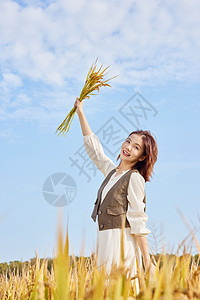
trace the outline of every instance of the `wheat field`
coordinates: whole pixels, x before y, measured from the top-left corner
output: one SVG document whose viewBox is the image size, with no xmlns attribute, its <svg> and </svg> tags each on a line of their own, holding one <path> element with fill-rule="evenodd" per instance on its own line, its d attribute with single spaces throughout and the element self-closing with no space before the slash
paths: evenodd
<svg viewBox="0 0 200 300">
<path fill-rule="evenodd" d="M 183 254 L 169 255 L 162 253 L 155 257 L 157 263 L 156 272 L 152 281 L 150 281 L 148 273 L 138 269 L 137 277 L 139 281 L 140 291 L 137 295 L 133 279 L 127 275 L 128 269 L 124 268 L 123 256 L 119 266 L 114 265 L 110 274 L 107 274 L 105 268 L 97 269 L 95 253 L 92 253 L 89 259 L 82 256 L 77 257 L 69 255 L 69 238 L 68 227 L 66 231 L 66 237 L 64 240 L 62 226 L 59 224 L 57 238 L 57 252 L 53 259 L 53 263 L 51 269 L 48 268 L 48 262 L 46 258 L 40 260 L 37 254 L 36 259 L 34 264 L 24 265 L 20 273 L 18 269 L 11 271 L 5 271 L 0 274 L 0 299 L 28 299 L 41 300 L 46 299 L 51 300 L 91 299 L 95 300 L 106 299 L 142 299 L 167 300 L 178 299 L 182 300 L 187 299 L 200 299 L 200 271 L 199 252 L 195 257 L 191 256 L 191 251 L 187 251 L 183 241 Z M 199 251 L 199 245 L 196 239 L 195 242 Z"/>
</svg>

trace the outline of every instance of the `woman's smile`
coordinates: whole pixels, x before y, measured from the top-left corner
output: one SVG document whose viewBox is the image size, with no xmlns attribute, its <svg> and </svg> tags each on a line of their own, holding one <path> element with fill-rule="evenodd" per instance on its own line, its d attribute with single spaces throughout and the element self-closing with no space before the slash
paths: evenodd
<svg viewBox="0 0 200 300">
<path fill-rule="evenodd" d="M 130 156 L 130 153 L 126 150 L 124 149 L 122 153 L 124 153 L 122 154 L 126 156 L 126 157 Z"/>
</svg>

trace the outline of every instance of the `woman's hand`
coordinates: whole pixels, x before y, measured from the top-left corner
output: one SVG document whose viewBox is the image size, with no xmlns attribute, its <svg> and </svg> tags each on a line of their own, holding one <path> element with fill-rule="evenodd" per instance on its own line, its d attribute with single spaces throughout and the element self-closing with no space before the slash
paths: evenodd
<svg viewBox="0 0 200 300">
<path fill-rule="evenodd" d="M 78 115 L 80 112 L 83 112 L 83 101 L 85 100 L 79 101 L 79 99 L 80 98 L 76 97 L 76 102 L 75 100 L 74 107 L 75 105 L 77 107 L 76 111 Z"/>
</svg>

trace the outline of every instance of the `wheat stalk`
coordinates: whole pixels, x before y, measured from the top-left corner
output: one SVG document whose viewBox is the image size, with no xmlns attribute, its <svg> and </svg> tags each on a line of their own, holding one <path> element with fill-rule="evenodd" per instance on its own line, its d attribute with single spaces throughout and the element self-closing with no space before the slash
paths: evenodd
<svg viewBox="0 0 200 300">
<path fill-rule="evenodd" d="M 107 86 L 112 87 L 107 82 L 112 79 L 118 76 L 118 75 L 106 80 L 104 80 L 105 72 L 109 67 L 110 66 L 107 67 L 103 70 L 101 70 L 103 65 L 102 64 L 98 70 L 96 65 L 98 58 L 97 58 L 90 68 L 88 73 L 86 79 L 84 86 L 81 92 L 79 97 L 79 101 L 81 101 L 87 98 L 90 98 L 91 95 L 98 95 L 93 93 L 94 91 L 98 91 L 99 92 L 100 87 L 105 86 Z M 73 107 L 64 120 L 61 125 L 57 128 L 56 133 L 60 131 L 58 135 L 61 133 L 66 135 L 69 130 L 72 121 L 76 111 L 77 107 Z"/>
</svg>

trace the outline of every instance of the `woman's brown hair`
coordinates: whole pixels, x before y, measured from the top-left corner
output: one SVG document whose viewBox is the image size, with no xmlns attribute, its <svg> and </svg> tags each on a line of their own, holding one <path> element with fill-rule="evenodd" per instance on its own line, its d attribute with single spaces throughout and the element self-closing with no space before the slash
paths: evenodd
<svg viewBox="0 0 200 300">
<path fill-rule="evenodd" d="M 150 181 L 150 177 L 152 177 L 153 169 L 154 165 L 157 160 L 158 151 L 157 144 L 154 138 L 150 132 L 151 131 L 145 130 L 146 131 L 141 130 L 137 130 L 130 133 L 129 136 L 132 134 L 137 134 L 141 136 L 144 144 L 144 153 L 141 155 L 146 155 L 145 159 L 141 161 L 138 161 L 132 168 L 132 169 L 136 168 L 144 178 L 145 180 L 145 182 Z M 117 159 L 117 161 L 120 157 L 120 153 Z"/>
</svg>

